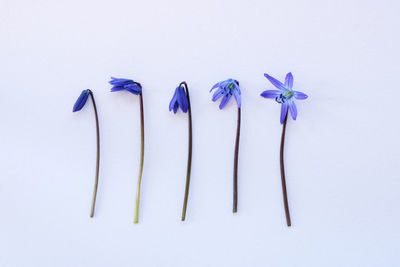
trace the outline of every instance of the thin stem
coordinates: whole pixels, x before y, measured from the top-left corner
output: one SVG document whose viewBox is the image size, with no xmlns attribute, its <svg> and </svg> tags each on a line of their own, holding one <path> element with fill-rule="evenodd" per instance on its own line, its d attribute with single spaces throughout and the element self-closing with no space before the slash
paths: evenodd
<svg viewBox="0 0 400 267">
<path fill-rule="evenodd" d="M 92 202 L 91 208 L 90 217 L 93 217 L 94 215 L 95 206 L 97 194 L 98 187 L 99 173 L 100 150 L 100 142 L 99 125 L 97 109 L 95 101 L 93 94 L 91 90 L 89 90 L 89 92 L 93 105 L 95 116 L 96 126 L 97 146 L 97 153 L 96 166 L 96 170 L 94 188 Z"/>
<path fill-rule="evenodd" d="M 288 201 L 287 197 L 287 193 L 285 177 L 284 162 L 284 147 L 285 135 L 287 119 L 288 115 L 287 114 L 284 120 L 282 133 L 280 151 L 280 162 L 281 178 L 282 184 L 283 198 L 287 225 L 289 228 L 291 225 L 291 221 L 290 217 Z"/>
<path fill-rule="evenodd" d="M 141 130 L 141 145 L 140 164 L 139 173 L 137 186 L 136 203 L 134 218 L 134 223 L 136 224 L 138 223 L 139 211 L 139 206 L 140 192 L 142 176 L 143 171 L 144 151 L 144 117 L 143 106 L 143 102 L 142 91 L 139 95 L 140 101 L 140 110 Z M 139 85 L 141 88 L 140 84 Z"/>
<path fill-rule="evenodd" d="M 237 125 L 236 140 L 235 144 L 234 161 L 234 165 L 233 184 L 233 213 L 237 213 L 238 195 L 238 161 L 239 143 L 240 135 L 241 115 L 241 109 L 239 106 L 238 111 Z"/>
<path fill-rule="evenodd" d="M 186 216 L 187 205 L 188 199 L 190 180 L 191 171 L 192 151 L 192 123 L 191 108 L 189 92 L 186 82 L 185 82 L 180 83 L 185 85 L 185 86 L 188 103 L 188 154 L 187 169 L 186 182 L 184 200 L 182 214 L 181 220 L 184 221 Z"/>
</svg>

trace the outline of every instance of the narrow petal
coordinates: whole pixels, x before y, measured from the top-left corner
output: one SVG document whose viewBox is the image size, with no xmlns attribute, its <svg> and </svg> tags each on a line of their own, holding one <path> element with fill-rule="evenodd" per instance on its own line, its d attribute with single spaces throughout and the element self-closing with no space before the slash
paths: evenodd
<svg viewBox="0 0 400 267">
<path fill-rule="evenodd" d="M 275 98 L 282 93 L 280 92 L 282 91 L 276 90 L 267 90 L 261 93 L 261 95 L 262 97 L 267 98 Z"/>
<path fill-rule="evenodd" d="M 240 91 L 236 90 L 234 90 L 233 93 L 234 96 L 236 101 L 239 108 L 241 107 L 241 100 Z"/>
<path fill-rule="evenodd" d="M 281 113 L 280 120 L 281 124 L 283 124 L 288 111 L 288 106 L 287 102 L 283 103 L 281 105 Z"/>
<path fill-rule="evenodd" d="M 73 108 L 73 112 L 76 112 L 82 109 L 85 104 L 86 103 L 89 96 L 89 90 L 83 90 L 78 98 L 75 103 Z"/>
<path fill-rule="evenodd" d="M 296 99 L 303 100 L 308 98 L 308 97 L 307 95 L 303 93 L 298 91 L 294 91 L 294 96 Z"/>
<path fill-rule="evenodd" d="M 289 72 L 286 76 L 285 81 L 285 85 L 288 89 L 292 89 L 293 85 L 293 76 L 291 72 Z"/>
<path fill-rule="evenodd" d="M 120 86 L 115 86 L 111 88 L 111 92 L 114 92 L 124 90 L 124 88 Z"/>
<path fill-rule="evenodd" d="M 279 81 L 265 73 L 264 76 L 276 87 L 281 90 L 286 90 L 285 85 L 283 84 Z"/>
<path fill-rule="evenodd" d="M 141 88 L 135 83 L 131 84 L 128 84 L 123 86 L 124 89 L 136 95 L 140 94 L 141 92 Z"/>
<path fill-rule="evenodd" d="M 224 90 L 221 88 L 220 88 L 213 94 L 212 101 L 216 102 L 214 101 L 216 101 L 224 95 Z"/>
<path fill-rule="evenodd" d="M 296 121 L 297 115 L 297 108 L 294 101 L 290 101 L 289 103 L 289 107 L 291 115 L 294 121 L 295 119 Z"/>
<path fill-rule="evenodd" d="M 169 107 L 169 111 L 173 110 L 175 105 L 177 102 L 177 95 L 176 90 L 170 102 Z"/>
<path fill-rule="evenodd" d="M 176 114 L 178 110 L 179 106 L 178 102 L 175 102 L 174 107 L 173 105 L 173 110 L 174 114 Z"/>
<path fill-rule="evenodd" d="M 216 83 L 211 89 L 210 92 L 216 88 L 220 86 L 221 82 Z"/>
<path fill-rule="evenodd" d="M 232 95 L 228 93 L 229 94 L 225 94 L 221 101 L 220 105 L 219 106 L 220 109 L 223 109 L 229 101 Z"/>
<path fill-rule="evenodd" d="M 186 94 L 184 89 L 183 86 L 178 86 L 180 87 L 176 88 L 177 94 L 177 100 L 180 107 L 184 113 L 186 113 L 188 109 L 188 102 Z"/>
</svg>

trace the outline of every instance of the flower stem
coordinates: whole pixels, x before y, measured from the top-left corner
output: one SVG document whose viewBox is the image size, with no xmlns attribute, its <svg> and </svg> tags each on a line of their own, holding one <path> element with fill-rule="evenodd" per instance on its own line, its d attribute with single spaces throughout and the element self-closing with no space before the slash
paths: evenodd
<svg viewBox="0 0 400 267">
<path fill-rule="evenodd" d="M 239 106 L 238 111 L 237 125 L 236 140 L 235 144 L 234 161 L 234 165 L 233 184 L 233 213 L 237 213 L 238 195 L 238 161 L 239 143 L 240 135 L 241 115 L 241 109 Z"/>
<path fill-rule="evenodd" d="M 96 166 L 96 170 L 94 188 L 92 202 L 91 208 L 90 217 L 93 217 L 94 215 L 95 206 L 97 194 L 98 187 L 99 173 L 100 150 L 100 142 L 99 125 L 97 109 L 95 101 L 93 94 L 91 90 L 89 90 L 89 92 L 93 105 L 95 116 L 96 126 L 97 146 L 97 153 Z"/>
<path fill-rule="evenodd" d="M 143 106 L 143 102 L 142 91 L 139 95 L 140 101 L 140 110 L 141 130 L 141 145 L 140 164 L 139 173 L 137 187 L 136 202 L 134 218 L 134 223 L 136 224 L 138 223 L 139 211 L 139 206 L 140 192 L 143 169 L 144 151 L 144 117 Z"/>
<path fill-rule="evenodd" d="M 187 169 L 186 182 L 184 200 L 182 214 L 181 220 L 184 221 L 186 217 L 187 204 L 188 200 L 189 189 L 190 181 L 191 170 L 192 152 L 192 123 L 191 108 L 189 92 L 186 82 L 184 82 L 180 83 L 185 85 L 186 93 L 188 101 L 188 154 Z"/>
<path fill-rule="evenodd" d="M 287 114 L 284 120 L 282 133 L 280 151 L 280 162 L 281 178 L 282 184 L 283 198 L 287 225 L 289 228 L 291 225 L 291 221 L 290 217 L 288 201 L 287 197 L 287 193 L 285 177 L 284 162 L 284 147 L 285 135 L 287 119 L 288 115 Z"/>
</svg>

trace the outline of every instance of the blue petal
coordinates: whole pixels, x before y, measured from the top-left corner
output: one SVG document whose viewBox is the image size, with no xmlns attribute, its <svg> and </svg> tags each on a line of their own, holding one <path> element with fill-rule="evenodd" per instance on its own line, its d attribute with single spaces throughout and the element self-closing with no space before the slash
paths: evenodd
<svg viewBox="0 0 400 267">
<path fill-rule="evenodd" d="M 230 93 L 226 93 L 228 94 L 225 94 L 221 101 L 221 102 L 219 106 L 220 109 L 223 109 L 229 101 L 232 95 Z"/>
<path fill-rule="evenodd" d="M 289 104 L 289 107 L 291 115 L 294 121 L 295 119 L 296 121 L 297 115 L 297 109 L 295 104 L 294 101 L 291 101 L 287 104 Z"/>
<path fill-rule="evenodd" d="M 128 84 L 123 86 L 125 90 L 126 90 L 132 93 L 133 94 L 137 95 L 141 93 L 141 90 L 140 86 L 135 83 L 131 84 Z"/>
<path fill-rule="evenodd" d="M 174 114 L 176 114 L 178 110 L 179 106 L 178 102 L 175 102 L 174 107 L 173 105 L 173 110 Z"/>
<path fill-rule="evenodd" d="M 281 90 L 287 90 L 284 84 L 283 84 L 279 81 L 265 73 L 264 76 L 276 87 Z"/>
<path fill-rule="evenodd" d="M 275 98 L 282 93 L 280 92 L 282 91 L 276 90 L 267 90 L 261 93 L 261 95 L 262 97 L 267 98 Z"/>
<path fill-rule="evenodd" d="M 169 107 L 169 111 L 173 110 L 175 106 L 175 105 L 177 102 L 177 95 L 176 91 L 175 91 L 173 96 L 170 102 Z"/>
<path fill-rule="evenodd" d="M 73 112 L 75 112 L 81 110 L 87 101 L 87 100 L 89 96 L 89 92 L 91 92 L 87 89 L 88 90 L 83 90 L 75 103 L 73 108 Z"/>
<path fill-rule="evenodd" d="M 220 87 L 221 82 L 216 83 L 211 89 L 210 92 L 215 89 L 215 88 Z"/>
<path fill-rule="evenodd" d="M 111 92 L 114 92 L 124 90 L 124 87 L 119 86 L 115 86 L 111 88 Z"/>
<path fill-rule="evenodd" d="M 187 96 L 186 94 L 183 86 L 180 86 L 176 88 L 177 94 L 178 95 L 177 100 L 180 107 L 183 112 L 186 113 L 188 109 L 188 101 Z"/>
<path fill-rule="evenodd" d="M 236 100 L 237 104 L 240 109 L 241 105 L 241 101 L 240 90 L 235 90 L 234 89 L 233 94 Z"/>
<path fill-rule="evenodd" d="M 216 101 L 224 95 L 224 90 L 221 88 L 220 88 L 213 94 L 212 101 L 216 102 L 214 101 Z"/>
<path fill-rule="evenodd" d="M 293 76 L 291 72 L 289 72 L 286 76 L 285 80 L 285 84 L 286 88 L 291 89 L 292 89 L 293 85 Z"/>
<path fill-rule="evenodd" d="M 284 103 L 282 103 L 281 106 L 281 113 L 280 120 L 281 124 L 283 124 L 288 111 L 288 103 L 286 102 Z"/>
<path fill-rule="evenodd" d="M 134 81 L 130 79 L 118 78 L 111 77 L 111 81 L 109 81 L 110 84 L 116 86 L 122 86 L 127 84 L 131 84 L 135 82 Z"/>
<path fill-rule="evenodd" d="M 296 99 L 303 100 L 308 98 L 308 97 L 307 95 L 303 93 L 298 91 L 294 91 L 294 96 Z"/>
</svg>

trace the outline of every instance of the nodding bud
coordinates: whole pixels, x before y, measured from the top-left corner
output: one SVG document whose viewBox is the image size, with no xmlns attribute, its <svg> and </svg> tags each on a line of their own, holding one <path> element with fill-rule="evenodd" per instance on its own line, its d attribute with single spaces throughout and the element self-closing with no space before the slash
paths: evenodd
<svg viewBox="0 0 400 267">
<path fill-rule="evenodd" d="M 85 90 L 82 91 L 82 92 L 75 103 L 73 108 L 73 112 L 75 112 L 79 111 L 83 108 L 86 103 L 89 96 L 91 92 L 90 88 Z"/>
</svg>

